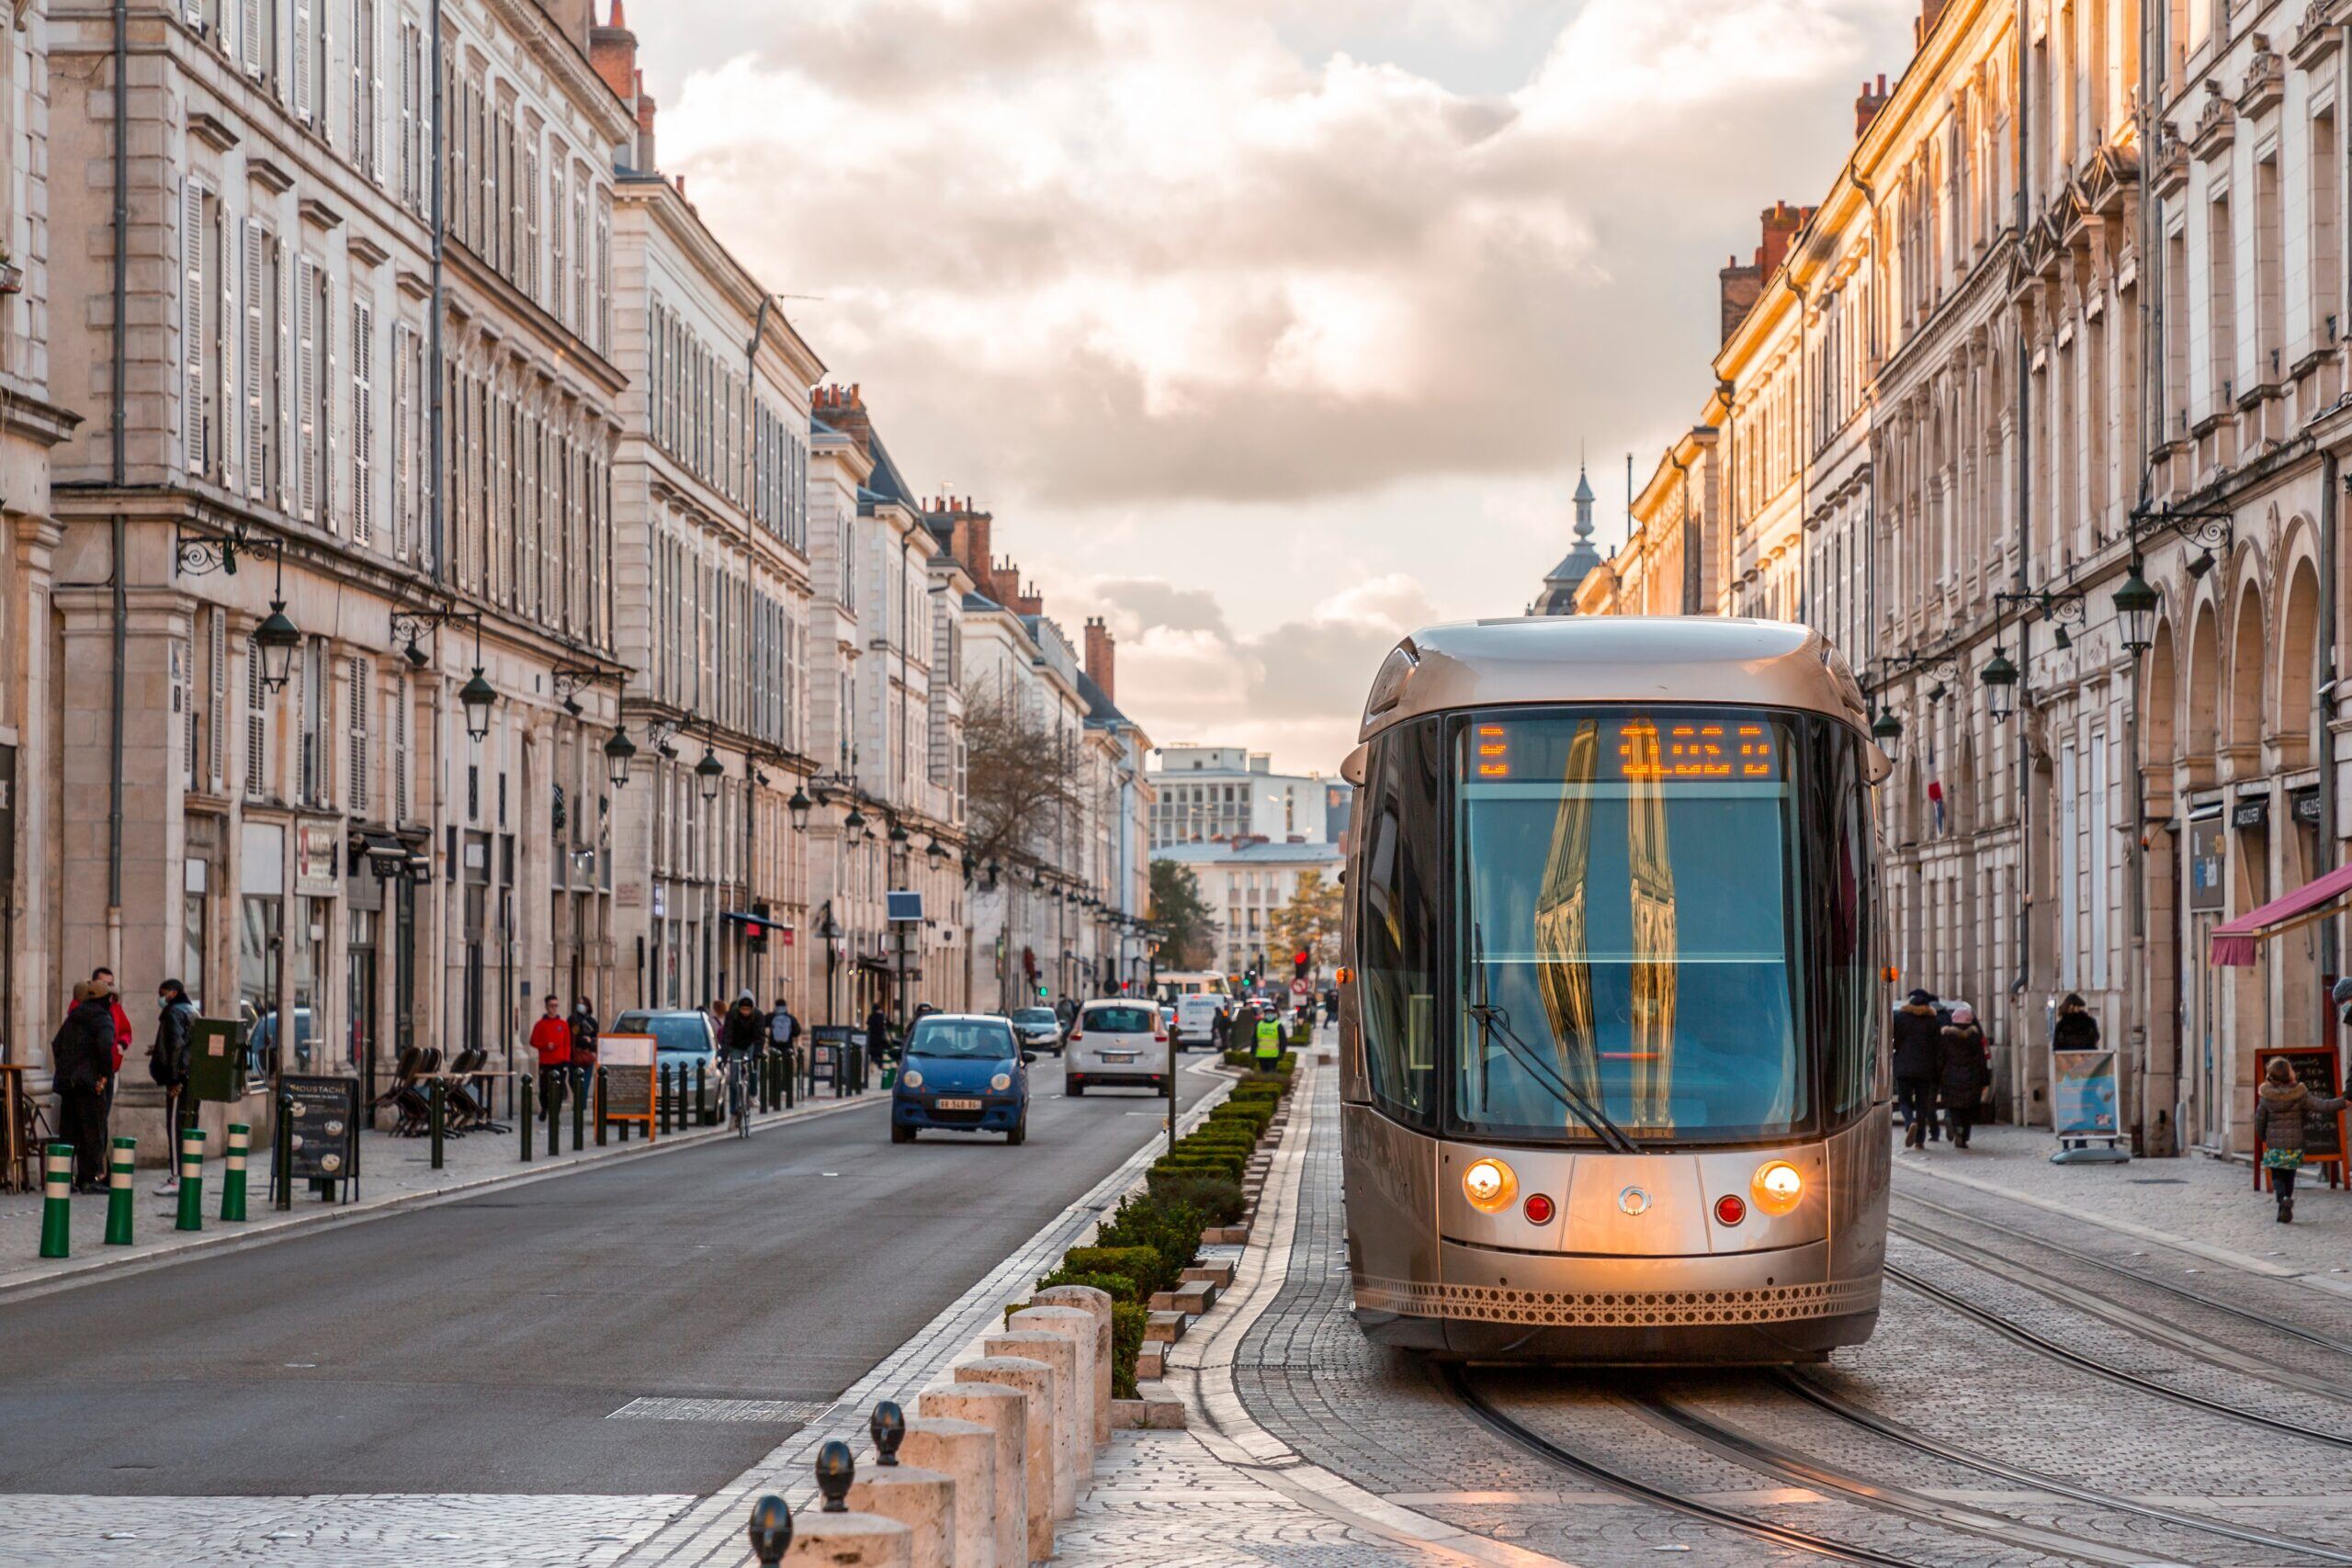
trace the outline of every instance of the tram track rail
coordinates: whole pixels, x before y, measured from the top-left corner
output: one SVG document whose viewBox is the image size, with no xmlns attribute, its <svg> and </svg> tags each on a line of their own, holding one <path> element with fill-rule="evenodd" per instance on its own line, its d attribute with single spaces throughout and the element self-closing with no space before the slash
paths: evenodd
<svg viewBox="0 0 2352 1568">
<path fill-rule="evenodd" d="M 2281 1435 L 2352 1452 L 2352 1437 L 2314 1428 L 2177 1387 L 2064 1344 L 1998 1312 L 1891 1261 L 1885 1267 L 1887 1278 L 1938 1304 L 2045 1357 L 2125 1387 Z M 1969 1258 L 1960 1258 L 1964 1266 L 1974 1266 Z M 1997 1269 L 1987 1269 L 1997 1278 L 2003 1277 Z M 2170 1344 L 2159 1337 L 2153 1342 Z"/>
</svg>

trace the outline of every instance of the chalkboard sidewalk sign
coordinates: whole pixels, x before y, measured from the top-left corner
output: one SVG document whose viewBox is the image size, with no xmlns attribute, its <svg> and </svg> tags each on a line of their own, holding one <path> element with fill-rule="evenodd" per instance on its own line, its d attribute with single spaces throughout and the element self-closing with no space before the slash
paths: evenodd
<svg viewBox="0 0 2352 1568">
<path fill-rule="evenodd" d="M 2333 1046 L 2310 1046 L 2256 1050 L 2255 1066 L 2256 1086 L 2265 1080 L 2271 1059 L 2282 1057 L 2315 1098 L 2332 1098 L 2339 1094 L 2340 1072 L 2337 1049 Z M 2344 1112 L 2306 1111 L 2303 1166 L 2327 1166 L 2330 1186 L 2341 1185 L 2345 1179 L 2346 1146 Z M 2258 1191 L 2263 1182 L 2262 1148 L 2257 1146 L 2254 1151 L 2254 1185 Z"/>
<path fill-rule="evenodd" d="M 655 1068 L 656 1041 L 651 1034 L 607 1033 L 600 1037 L 598 1060 L 605 1079 L 604 1113 L 605 1121 L 641 1122 L 648 1139 L 656 1136 Z"/>
<path fill-rule="evenodd" d="M 356 1077 L 285 1074 L 278 1078 L 277 1179 L 286 1182 L 286 1195 L 290 1198 L 293 1182 L 311 1182 L 324 1192 L 329 1184 L 340 1184 L 343 1202 L 358 1197 L 360 1082 Z"/>
</svg>

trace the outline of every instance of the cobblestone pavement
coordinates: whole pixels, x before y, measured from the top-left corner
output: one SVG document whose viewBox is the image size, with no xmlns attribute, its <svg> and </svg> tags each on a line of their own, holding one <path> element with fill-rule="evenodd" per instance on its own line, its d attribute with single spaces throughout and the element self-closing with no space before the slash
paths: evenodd
<svg viewBox="0 0 2352 1568">
<path fill-rule="evenodd" d="M 605 1568 L 693 1499 L 684 1496 L 442 1495 L 367 1495 L 300 1497 L 147 1498 L 0 1495 L 0 1557 L 27 1568 L 162 1568 L 165 1564 L 233 1564 L 240 1568 L 322 1568 L 357 1562 L 413 1564 L 428 1568 Z"/>
<path fill-rule="evenodd" d="M 164 1173 L 146 1168 L 138 1172 L 134 1245 L 103 1246 L 108 1198 L 102 1194 L 73 1198 L 72 1258 L 44 1260 L 37 1256 L 43 1198 L 39 1192 L 0 1194 L 0 1295 L 274 1238 L 288 1229 L 343 1224 L 458 1195 L 561 1174 L 582 1164 L 640 1157 L 735 1134 L 725 1126 L 673 1134 L 650 1145 L 640 1138 L 596 1145 L 572 1150 L 566 1126 L 564 1153 L 550 1156 L 541 1137 L 532 1164 L 521 1163 L 519 1134 L 478 1133 L 445 1141 L 443 1168 L 431 1167 L 429 1141 L 370 1131 L 362 1134 L 360 1198 L 352 1203 L 329 1203 L 304 1190 L 285 1212 L 268 1204 L 267 1150 L 256 1149 L 250 1158 L 248 1221 L 232 1225 L 219 1219 L 222 1160 L 207 1160 L 203 1179 L 204 1230 L 186 1233 L 175 1229 L 177 1196 L 154 1192 Z M 846 1100 L 821 1099 L 753 1119 L 754 1133 L 771 1126 L 888 1104 L 887 1094 L 870 1093 Z"/>
<path fill-rule="evenodd" d="M 1478 1372 L 1481 1393 L 1529 1430 L 1673 1495 L 1921 1564 L 2296 1563 L 2352 1548 L 2352 1304 L 2340 1287 L 2341 1235 L 2275 1226 L 2240 1167 L 2203 1159 L 2105 1168 L 2051 1168 L 2047 1135 L 2001 1128 L 1965 1155 L 1944 1146 L 1900 1159 L 1894 1259 L 1901 1269 L 2083 1356 L 2228 1407 L 2199 1410 L 2071 1365 L 1893 1280 L 1874 1339 L 1801 1375 L 1830 1400 L 1824 1409 L 1767 1374 Z M 1234 1386 L 1250 1415 L 1283 1446 L 1375 1497 L 1462 1529 L 1592 1568 L 1672 1551 L 1696 1563 L 1748 1563 L 1791 1554 L 1742 1534 L 1621 1496 L 1529 1453 L 1476 1421 L 1413 1359 L 1368 1345 L 1350 1322 L 1335 1102 L 1319 1097 L 1287 1270 L 1235 1358 Z M 2352 1228 L 2352 1198 L 2332 1192 L 2312 1205 L 2328 1227 Z M 2233 1410 L 2326 1437 L 2260 1429 Z"/>
</svg>

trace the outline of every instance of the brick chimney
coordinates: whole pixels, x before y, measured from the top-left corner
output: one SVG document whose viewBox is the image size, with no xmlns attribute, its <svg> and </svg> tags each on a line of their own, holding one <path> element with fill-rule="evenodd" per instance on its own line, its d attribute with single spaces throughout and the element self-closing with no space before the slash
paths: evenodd
<svg viewBox="0 0 2352 1568">
<path fill-rule="evenodd" d="M 1739 264 L 1734 254 L 1727 259 L 1727 265 L 1719 271 L 1720 302 L 1720 328 L 1722 341 L 1727 342 L 1760 295 L 1763 272 L 1756 265 Z"/>
<path fill-rule="evenodd" d="M 1086 620 L 1084 627 L 1084 667 L 1088 675 L 1102 692 L 1106 699 L 1114 701 L 1114 668 L 1115 640 L 1102 616 L 1092 616 Z"/>
<path fill-rule="evenodd" d="M 1855 103 L 1855 135 L 1858 140 L 1866 133 L 1874 119 L 1889 100 L 1890 96 L 1885 74 L 1882 73 L 1876 76 L 1875 84 L 1864 82 Z"/>
<path fill-rule="evenodd" d="M 946 503 L 951 531 L 950 551 L 973 576 L 976 591 L 986 597 L 995 599 L 991 546 L 992 514 L 973 509 L 967 500 L 950 499 Z"/>
<path fill-rule="evenodd" d="M 1923 46 L 1946 8 L 1948 0 L 1922 0 L 1920 16 L 1915 27 L 1915 50 Z"/>
<path fill-rule="evenodd" d="M 1044 607 L 1043 599 L 1033 581 L 1023 590 L 1013 596 L 1011 606 L 1018 614 L 1024 616 L 1043 615 Z M 1009 581 L 1019 580 L 1017 570 L 1008 563 L 1007 577 Z"/>
<path fill-rule="evenodd" d="M 659 168 L 656 155 L 655 132 L 656 101 L 644 90 L 642 73 L 639 70 L 635 76 L 635 100 L 638 132 L 635 152 L 635 167 L 639 173 L 653 173 Z"/>
<path fill-rule="evenodd" d="M 1794 237 L 1810 217 L 1815 209 L 1793 207 L 1784 201 L 1776 201 L 1775 205 L 1760 213 L 1761 243 L 1756 254 L 1756 263 L 1762 278 L 1768 278 L 1781 266 Z"/>
<path fill-rule="evenodd" d="M 851 438 L 862 454 L 872 457 L 872 434 L 870 417 L 863 401 L 860 383 L 844 388 L 835 383 L 817 389 L 812 395 L 812 414 L 825 423 Z"/>
<path fill-rule="evenodd" d="M 636 65 L 637 39 L 627 25 L 622 0 L 612 0 L 609 23 L 591 28 L 588 51 L 591 65 L 617 98 L 628 104 L 634 99 L 638 76 Z"/>
</svg>

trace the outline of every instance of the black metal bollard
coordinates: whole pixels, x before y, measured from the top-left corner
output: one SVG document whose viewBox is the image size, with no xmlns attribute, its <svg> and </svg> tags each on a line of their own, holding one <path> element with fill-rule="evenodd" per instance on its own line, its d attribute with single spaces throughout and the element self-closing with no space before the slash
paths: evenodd
<svg viewBox="0 0 2352 1568">
<path fill-rule="evenodd" d="M 548 1154 L 552 1157 L 561 1153 L 560 1110 L 563 1090 L 563 1075 L 559 1071 L 548 1077 L 541 1110 L 547 1125 L 545 1136 Z"/>
<path fill-rule="evenodd" d="M 894 1402 L 886 1400 L 876 1404 L 870 1418 L 869 1430 L 877 1451 L 879 1466 L 895 1468 L 899 1463 L 897 1454 L 905 1436 L 905 1419 L 900 1406 Z"/>
<path fill-rule="evenodd" d="M 574 1153 L 581 1152 L 584 1145 L 588 1095 L 582 1086 L 575 1084 L 570 1087 L 572 1108 L 571 1146 Z"/>
<path fill-rule="evenodd" d="M 595 1143 L 600 1147 L 605 1146 L 607 1142 L 606 1099 L 606 1086 L 605 1070 L 600 1066 L 595 1069 L 594 1085 L 595 1107 Z"/>
<path fill-rule="evenodd" d="M 753 1554 L 763 1568 L 774 1568 L 782 1562 L 789 1548 L 794 1531 L 792 1515 L 783 1498 L 771 1495 L 761 1497 L 752 1509 L 748 1533 Z"/>
<path fill-rule="evenodd" d="M 517 1119 L 521 1141 L 520 1158 L 523 1163 L 530 1163 L 534 1157 L 534 1128 L 536 1117 L 534 1104 L 534 1086 L 529 1077 L 524 1076 L 519 1085 L 520 1113 Z"/>
<path fill-rule="evenodd" d="M 851 1450 L 844 1441 L 828 1440 L 821 1448 L 814 1464 L 816 1483 L 823 1497 L 822 1513 L 847 1513 L 845 1498 L 854 1478 L 854 1461 Z"/>
<path fill-rule="evenodd" d="M 795 1105 L 797 1046 L 787 1046 L 781 1055 L 779 1066 L 779 1076 L 782 1081 L 783 1106 L 788 1110 Z"/>
<path fill-rule="evenodd" d="M 272 1135 L 272 1199 L 275 1207 L 281 1211 L 291 1208 L 291 1137 L 290 1120 L 287 1113 L 288 1097 L 281 1091 L 277 1098 L 277 1112 Z M 175 1148 L 173 1157 L 178 1157 Z"/>
<path fill-rule="evenodd" d="M 707 1084 L 706 1065 L 703 1059 L 697 1058 L 694 1066 L 695 1098 L 693 1111 L 693 1125 L 704 1125 L 708 1118 L 708 1109 L 707 1101 Z"/>
<path fill-rule="evenodd" d="M 666 1065 L 660 1068 L 660 1084 L 658 1091 L 660 1105 L 660 1125 L 662 1134 L 666 1135 L 673 1131 L 673 1116 L 674 1096 L 672 1086 L 673 1072 L 671 1067 Z"/>
<path fill-rule="evenodd" d="M 445 1080 L 437 1077 L 431 1080 L 430 1109 L 431 1168 L 437 1170 L 444 1168 L 445 1127 Z"/>
</svg>

